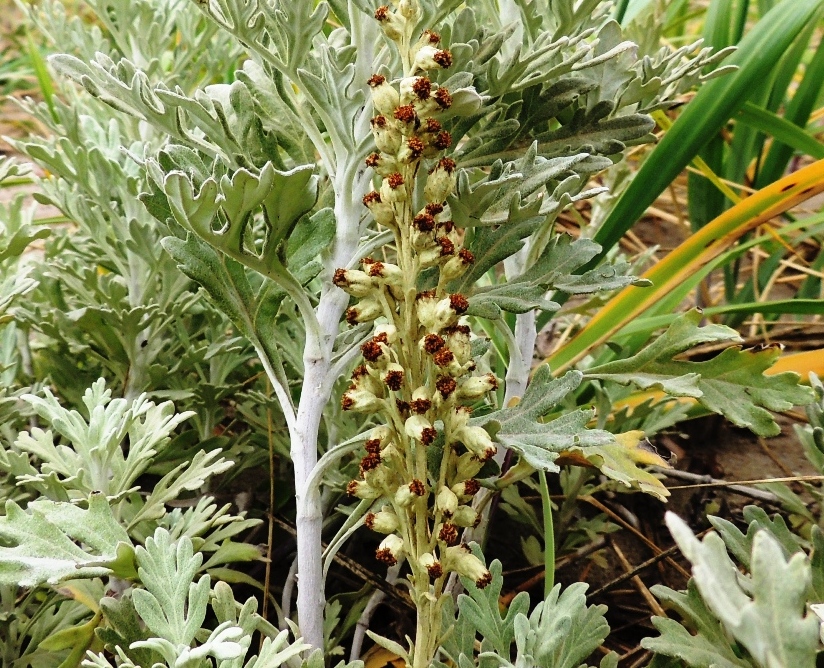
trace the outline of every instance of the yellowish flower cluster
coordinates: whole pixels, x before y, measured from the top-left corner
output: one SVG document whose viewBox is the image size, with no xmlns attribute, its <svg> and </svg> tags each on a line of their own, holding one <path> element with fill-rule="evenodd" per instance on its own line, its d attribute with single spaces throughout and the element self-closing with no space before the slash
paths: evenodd
<svg viewBox="0 0 824 668">
<path fill-rule="evenodd" d="M 358 477 L 347 488 L 352 497 L 376 500 L 364 523 L 384 536 L 375 556 L 388 565 L 407 559 L 419 608 L 441 597 L 447 573 L 456 572 L 484 588 L 492 579 L 487 569 L 466 545 L 458 544 L 461 529 L 476 525 L 480 516 L 470 503 L 480 487 L 475 477 L 485 462 L 497 449 L 486 430 L 470 424 L 471 405 L 498 387 L 494 374 L 476 374 L 469 327 L 462 319 L 470 304 L 463 294 L 449 293 L 446 287 L 474 262 L 473 254 L 463 246 L 463 233 L 449 218 L 448 199 L 456 185 L 456 163 L 444 153 L 453 141 L 437 117 L 453 103 L 448 89 L 433 83 L 426 73 L 452 65 L 451 52 L 439 47 L 439 35 L 425 30 L 413 44 L 408 29 L 417 22 L 417 3 L 400 0 L 393 10 L 381 6 L 375 15 L 389 38 L 397 41 L 405 64 L 404 76 L 392 82 L 378 73 L 369 79 L 375 116 L 370 123 L 377 149 L 365 162 L 381 180 L 380 187 L 363 198 L 376 222 L 394 232 L 394 246 L 384 247 L 384 259 L 364 258 L 359 269 L 337 269 L 333 282 L 357 300 L 346 313 L 349 324 L 375 322 L 373 336 L 361 346 L 363 361 L 352 373 L 351 384 L 342 397 L 342 409 L 379 415 L 383 423 L 370 434 Z M 430 448 L 440 453 L 440 467 L 431 466 Z M 429 289 L 420 289 L 423 272 L 430 278 Z"/>
</svg>

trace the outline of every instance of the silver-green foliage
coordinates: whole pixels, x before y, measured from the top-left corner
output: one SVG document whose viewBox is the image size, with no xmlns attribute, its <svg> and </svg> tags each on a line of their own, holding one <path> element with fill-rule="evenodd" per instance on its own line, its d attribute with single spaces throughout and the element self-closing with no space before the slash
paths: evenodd
<svg viewBox="0 0 824 668">
<path fill-rule="evenodd" d="M 691 561 L 693 578 L 687 592 L 677 592 L 658 584 L 652 592 L 683 617 L 685 626 L 671 619 L 655 617 L 653 621 L 661 636 L 644 640 L 641 644 L 660 656 L 653 665 L 669 665 L 662 657 L 674 657 L 691 667 L 725 667 L 779 668 L 789 666 L 814 666 L 819 644 L 819 620 L 805 608 L 807 603 L 815 601 L 812 571 L 820 569 L 820 558 L 813 564 L 793 539 L 783 522 L 773 524 L 762 511 L 750 513 L 752 521 L 746 537 L 730 523 L 715 520 L 719 533 L 711 533 L 700 542 L 683 521 L 673 514 L 668 514 L 667 523 L 682 552 Z M 749 574 L 742 574 L 729 553 L 741 556 Z"/>
</svg>

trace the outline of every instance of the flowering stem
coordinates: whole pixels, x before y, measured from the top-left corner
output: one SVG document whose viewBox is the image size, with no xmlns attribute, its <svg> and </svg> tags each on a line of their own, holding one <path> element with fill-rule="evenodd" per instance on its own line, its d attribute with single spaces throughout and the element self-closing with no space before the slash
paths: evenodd
<svg viewBox="0 0 824 668">
<path fill-rule="evenodd" d="M 554 586 L 555 574 L 555 541 L 552 510 L 552 506 L 545 471 L 539 470 L 540 489 L 541 493 L 544 525 L 545 549 L 544 560 L 545 558 L 545 598 L 549 596 Z"/>
</svg>

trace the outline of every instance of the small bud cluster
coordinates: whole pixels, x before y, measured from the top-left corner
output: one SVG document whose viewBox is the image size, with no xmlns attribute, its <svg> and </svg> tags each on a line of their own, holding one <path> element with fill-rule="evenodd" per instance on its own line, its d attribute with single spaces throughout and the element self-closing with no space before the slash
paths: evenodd
<svg viewBox="0 0 824 668">
<path fill-rule="evenodd" d="M 462 317 L 470 307 L 465 295 L 448 291 L 449 284 L 464 273 L 475 259 L 463 245 L 463 234 L 450 219 L 448 201 L 456 183 L 456 163 L 443 153 L 451 147 L 452 139 L 437 117 L 453 103 L 449 90 L 432 82 L 426 73 L 452 65 L 451 52 L 440 47 L 440 36 L 427 30 L 413 44 L 408 31 L 420 18 L 417 0 L 398 0 L 392 9 L 380 6 L 375 15 L 387 36 L 398 43 L 406 68 L 405 75 L 394 82 L 377 73 L 369 79 L 373 108 L 372 130 L 377 150 L 365 161 L 380 180 L 380 186 L 362 200 L 378 224 L 394 231 L 395 246 L 383 249 L 389 260 L 364 257 L 359 268 L 335 270 L 333 282 L 356 300 L 345 315 L 349 324 L 375 322 L 373 334 L 361 347 L 362 362 L 354 371 L 340 404 L 344 410 L 375 414 L 384 422 L 370 434 L 357 478 L 348 484 L 349 495 L 376 501 L 364 524 L 384 536 L 375 557 L 389 566 L 406 558 L 418 593 L 440 595 L 447 575 L 452 571 L 473 580 L 482 588 L 492 579 L 482 562 L 460 540 L 460 533 L 480 520 L 471 503 L 480 486 L 475 477 L 497 448 L 485 429 L 470 424 L 471 405 L 484 400 L 499 384 L 493 373 L 478 374 L 471 352 L 471 330 Z M 437 271 L 438 282 L 432 290 L 417 290 L 419 273 Z M 428 451 L 442 447 L 440 471 L 430 471 Z M 427 174 L 421 189 L 415 187 L 419 173 Z"/>
</svg>

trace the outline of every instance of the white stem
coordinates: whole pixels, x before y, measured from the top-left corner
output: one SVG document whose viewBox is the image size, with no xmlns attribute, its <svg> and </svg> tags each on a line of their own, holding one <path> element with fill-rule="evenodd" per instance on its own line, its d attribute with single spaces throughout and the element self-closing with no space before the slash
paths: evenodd
<svg viewBox="0 0 824 668">
<path fill-rule="evenodd" d="M 322 524 L 322 508 L 319 484 L 313 474 L 318 461 L 318 433 L 324 409 L 330 400 L 336 378 L 331 377 L 333 350 L 342 315 L 348 303 L 348 295 L 332 285 L 327 275 L 316 311 L 318 327 L 317 333 L 308 331 L 304 349 L 304 375 L 294 428 L 290 430 L 291 444 L 290 452 L 294 467 L 297 512 L 296 516 L 298 576 L 297 608 L 299 625 L 304 641 L 316 648 L 323 648 L 323 614 L 325 603 L 323 584 L 321 536 Z M 335 208 L 337 231 L 330 267 L 347 266 L 352 256 L 356 252 L 359 239 L 359 216 L 358 207 L 362 194 L 353 191 L 357 189 L 350 170 L 342 170 L 334 184 L 336 193 Z"/>
</svg>

